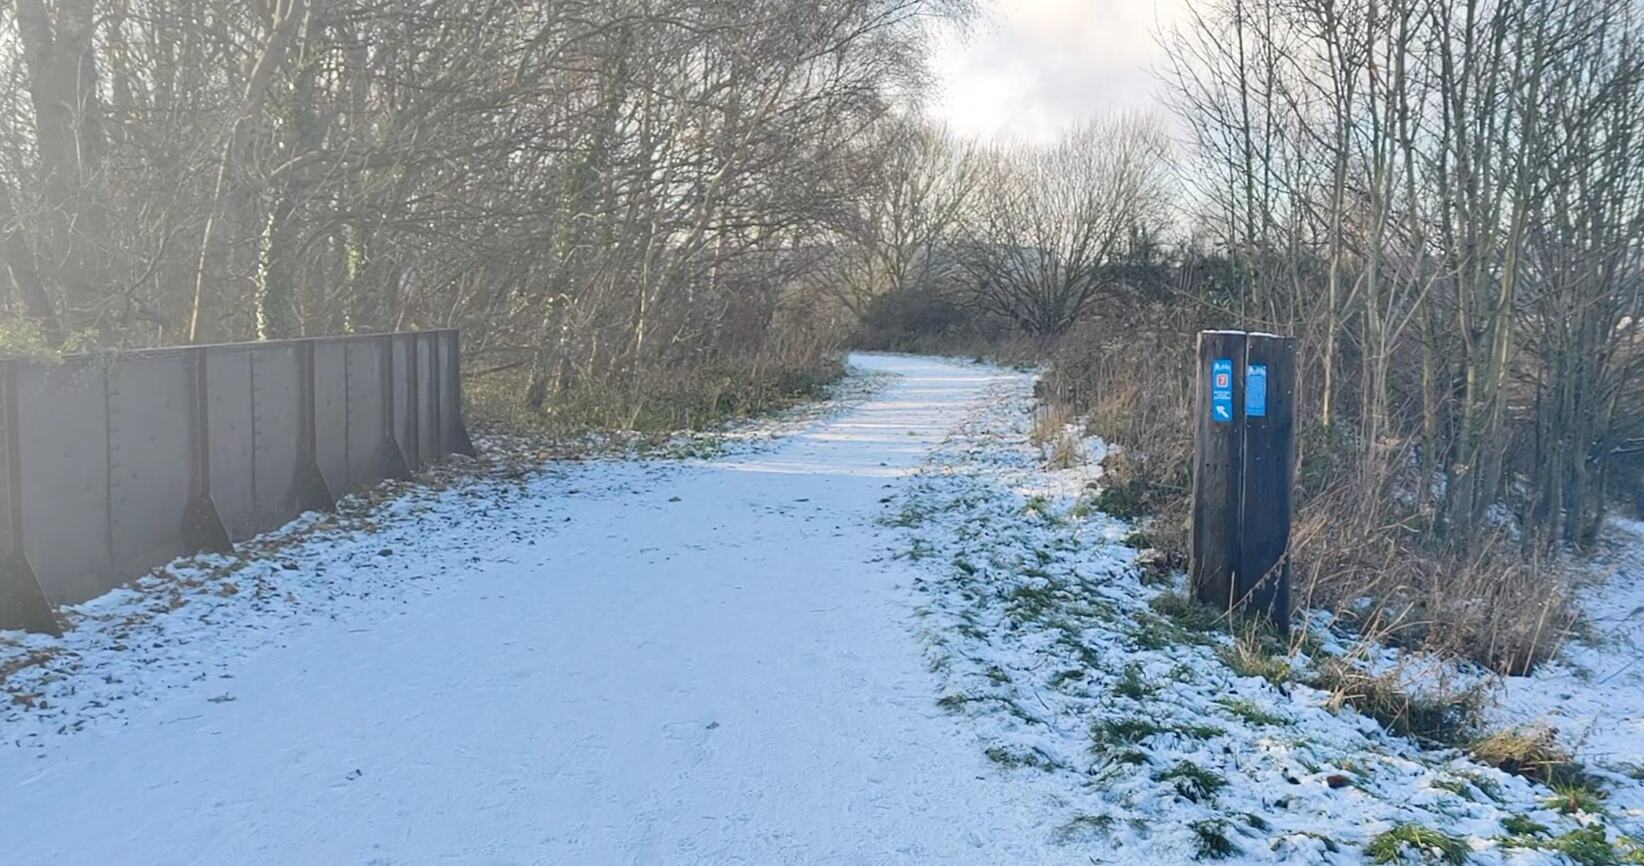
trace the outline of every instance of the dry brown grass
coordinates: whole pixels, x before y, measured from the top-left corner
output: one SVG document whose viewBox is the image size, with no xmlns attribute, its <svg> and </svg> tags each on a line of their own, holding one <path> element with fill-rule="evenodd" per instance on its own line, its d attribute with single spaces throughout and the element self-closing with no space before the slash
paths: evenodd
<svg viewBox="0 0 1644 866">
<path fill-rule="evenodd" d="M 1474 758 L 1508 773 L 1522 776 L 1549 785 L 1583 784 L 1586 775 L 1568 750 L 1559 743 L 1557 731 L 1545 728 L 1523 728 L 1499 731 L 1472 744 L 1469 751 Z"/>
<path fill-rule="evenodd" d="M 470 420 L 482 428 L 555 437 L 572 436 L 591 431 L 621 430 L 652 434 L 714 429 L 734 419 L 766 414 L 824 396 L 827 387 L 843 375 L 843 362 L 839 353 L 816 347 L 802 350 L 764 352 L 703 363 L 645 369 L 624 375 L 583 376 L 552 397 L 540 411 L 529 408 L 524 399 L 528 382 L 524 366 L 484 375 L 472 375 L 464 382 Z"/>
<path fill-rule="evenodd" d="M 1309 684 L 1330 694 L 1332 705 L 1350 706 L 1401 734 L 1444 745 L 1459 745 L 1472 739 L 1477 728 L 1483 695 L 1476 689 L 1454 690 L 1436 689 L 1417 695 L 1405 689 L 1397 672 L 1370 674 L 1347 659 L 1318 658 Z"/>
<path fill-rule="evenodd" d="M 1407 452 L 1390 447 L 1380 465 L 1366 467 L 1350 430 L 1319 428 L 1304 406 L 1297 435 L 1298 483 L 1292 542 L 1296 606 L 1333 609 L 1363 633 L 1398 644 L 1473 659 L 1503 673 L 1522 673 L 1556 653 L 1574 623 L 1569 593 L 1574 575 L 1557 558 L 1528 552 L 1503 530 L 1450 541 L 1435 532 L 1431 504 L 1413 501 L 1408 491 L 1419 489 Z M 1189 535 L 1192 441 L 1190 422 L 1196 332 L 1201 325 L 1179 311 L 1126 310 L 1118 321 L 1094 321 L 1069 335 L 1051 355 L 1051 372 L 1041 386 L 1041 400 L 1061 406 L 1064 414 L 1088 414 L 1090 430 L 1121 449 L 1105 463 L 1107 488 L 1097 506 L 1124 516 L 1152 515 L 1147 536 L 1172 560 L 1185 561 Z"/>
<path fill-rule="evenodd" d="M 1036 406 L 1030 439 L 1040 450 L 1049 465 L 1058 469 L 1068 469 L 1084 464 L 1087 459 L 1081 439 L 1075 426 L 1076 416 L 1070 413 L 1065 404 L 1054 402 L 1042 402 Z"/>
<path fill-rule="evenodd" d="M 1502 530 L 1454 543 L 1435 538 L 1421 509 L 1397 506 L 1386 481 L 1368 483 L 1351 474 L 1299 505 L 1292 536 L 1299 603 L 1335 608 L 1364 632 L 1382 635 L 1391 643 L 1471 658 L 1502 673 L 1522 674 L 1556 653 L 1574 624 L 1569 592 L 1575 576 L 1557 559 L 1525 551 Z"/>
<path fill-rule="evenodd" d="M 1040 402 L 1060 407 L 1064 416 L 1088 418 L 1088 430 L 1115 447 L 1104 464 L 1104 482 L 1098 508 L 1122 517 L 1150 516 L 1149 536 L 1152 545 L 1173 561 L 1186 561 L 1192 437 L 1186 423 L 1191 407 L 1191 357 L 1153 329 L 1105 327 L 1099 322 L 1070 334 L 1051 355 L 1050 371 L 1040 385 Z"/>
</svg>

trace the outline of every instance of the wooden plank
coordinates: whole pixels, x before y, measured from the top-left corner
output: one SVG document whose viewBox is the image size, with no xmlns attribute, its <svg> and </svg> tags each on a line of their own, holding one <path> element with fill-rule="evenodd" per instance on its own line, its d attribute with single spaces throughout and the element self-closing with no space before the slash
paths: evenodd
<svg viewBox="0 0 1644 866">
<path fill-rule="evenodd" d="M 1250 612 L 1268 618 L 1282 630 L 1287 630 L 1290 610 L 1290 568 L 1288 549 L 1291 529 L 1294 452 L 1295 339 L 1263 334 L 1251 334 L 1248 339 L 1245 371 L 1247 379 L 1244 427 L 1244 471 L 1242 480 L 1240 561 L 1237 570 L 1237 595 Z"/>
<path fill-rule="evenodd" d="M 1195 408 L 1196 451 L 1193 476 L 1192 534 L 1189 571 L 1194 593 L 1199 600 L 1225 610 L 1236 601 L 1236 569 L 1239 561 L 1240 527 L 1240 505 L 1243 473 L 1242 452 L 1244 401 L 1242 373 L 1246 362 L 1246 336 L 1243 332 L 1205 331 L 1199 337 Z"/>
</svg>

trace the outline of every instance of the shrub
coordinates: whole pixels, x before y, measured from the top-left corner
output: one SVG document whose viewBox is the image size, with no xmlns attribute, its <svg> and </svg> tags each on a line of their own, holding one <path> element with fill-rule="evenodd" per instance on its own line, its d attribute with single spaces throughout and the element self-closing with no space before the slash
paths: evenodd
<svg viewBox="0 0 1644 866">
<path fill-rule="evenodd" d="M 1009 324 L 955 302 L 947 293 L 933 288 L 916 287 L 900 291 L 880 294 L 870 302 L 850 340 L 852 347 L 869 350 L 957 355 L 991 354 L 1010 332 Z"/>
</svg>

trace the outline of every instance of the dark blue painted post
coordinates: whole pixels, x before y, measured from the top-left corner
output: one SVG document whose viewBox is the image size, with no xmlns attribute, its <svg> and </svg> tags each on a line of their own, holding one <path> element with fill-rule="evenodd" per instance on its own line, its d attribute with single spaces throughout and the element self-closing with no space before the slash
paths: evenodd
<svg viewBox="0 0 1644 866">
<path fill-rule="evenodd" d="M 1246 361 L 1246 336 L 1243 332 L 1209 331 L 1200 333 L 1195 404 L 1196 450 L 1193 477 L 1192 530 L 1189 569 L 1194 595 L 1201 601 L 1225 610 L 1237 603 L 1235 575 L 1241 539 L 1240 510 L 1243 470 L 1243 371 Z"/>
</svg>

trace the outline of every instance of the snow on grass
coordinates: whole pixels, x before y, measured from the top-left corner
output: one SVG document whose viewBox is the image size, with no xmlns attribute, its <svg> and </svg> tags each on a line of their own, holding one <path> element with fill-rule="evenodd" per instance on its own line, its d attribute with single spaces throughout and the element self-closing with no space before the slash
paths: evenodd
<svg viewBox="0 0 1644 866">
<path fill-rule="evenodd" d="M 1580 803 L 1602 814 L 1565 814 L 1569 798 L 1519 776 L 1477 763 L 1455 749 L 1428 747 L 1392 732 L 1293 675 L 1317 661 L 1304 652 L 1278 659 L 1246 640 L 1242 659 L 1225 623 L 1177 595 L 1180 590 L 1147 584 L 1135 550 L 1122 544 L 1128 525 L 1082 506 L 1097 475 L 1090 467 L 1051 468 L 1031 443 L 1031 382 L 1009 381 L 940 451 L 886 520 L 902 530 L 901 556 L 922 563 L 920 625 L 938 685 L 936 701 L 972 726 L 980 749 L 998 769 L 1040 789 L 1061 815 L 1057 843 L 1088 853 L 1093 862 L 1177 863 L 1212 858 L 1254 863 L 1467 862 L 1486 864 L 1602 863 L 1640 856 L 1621 835 L 1637 823 L 1597 802 Z"/>
<path fill-rule="evenodd" d="M 1582 760 L 1644 773 L 1644 523 L 1622 518 L 1611 519 L 1600 539 L 1601 551 L 1592 563 L 1593 581 L 1577 591 L 1578 603 L 1584 614 L 1583 631 L 1563 647 L 1560 659 L 1540 667 L 1532 676 L 1505 679 L 1496 698 L 1491 716 L 1503 723 L 1532 724 L 1555 728 Z"/>
</svg>

